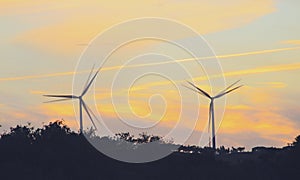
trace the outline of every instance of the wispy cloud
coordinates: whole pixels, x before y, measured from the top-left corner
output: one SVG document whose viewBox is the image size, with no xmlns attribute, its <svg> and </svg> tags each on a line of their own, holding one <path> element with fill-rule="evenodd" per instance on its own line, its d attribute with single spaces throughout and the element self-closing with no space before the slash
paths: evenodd
<svg viewBox="0 0 300 180">
<path fill-rule="evenodd" d="M 287 64 L 271 66 L 267 66 L 250 69 L 246 70 L 236 71 L 224 73 L 224 76 L 234 76 L 249 75 L 265 73 L 274 72 L 288 71 L 292 70 L 296 70 L 300 69 L 300 63 L 295 63 L 291 64 Z"/>
<path fill-rule="evenodd" d="M 73 72 L 62 72 L 60 73 L 45 74 L 35 75 L 20 76 L 16 77 L 10 77 L 0 78 L 0 81 L 12 81 L 23 80 L 32 79 L 47 78 L 51 77 L 68 76 L 76 74 Z"/>
<path fill-rule="evenodd" d="M 201 58 L 194 59 L 196 58 L 190 58 L 171 61 L 154 63 L 149 63 L 139 64 L 124 66 L 117 66 L 105 67 L 100 70 L 103 71 L 109 71 L 116 70 L 124 68 L 134 68 L 151 66 L 155 66 L 167 64 L 177 63 L 182 62 L 186 62 L 198 60 L 207 60 L 216 58 L 214 57 L 201 57 Z M 87 70 L 86 71 L 76 72 L 64 72 L 47 74 L 33 75 L 24 76 L 12 77 L 8 77 L 0 78 L 0 81 L 13 81 L 31 79 L 47 78 L 52 77 L 69 76 L 77 74 L 88 73 L 91 71 Z M 262 54 L 273 53 L 285 51 L 289 51 L 296 50 L 300 49 L 300 45 L 299 47 L 292 47 L 275 49 L 263 50 L 247 52 L 221 55 L 217 56 L 217 58 L 222 59 L 230 58 L 235 57 L 248 56 Z M 274 66 L 259 68 L 255 70 L 258 73 L 274 71 L 274 68 L 278 69 L 276 71 L 285 70 L 290 70 L 297 69 L 299 68 L 299 64 L 289 65 L 290 64 L 286 65 L 281 65 L 281 67 L 274 67 Z M 254 73 L 253 69 L 252 72 L 246 71 L 239 71 L 234 73 L 239 73 L 239 75 L 241 75 L 249 73 Z"/>
<path fill-rule="evenodd" d="M 30 94 L 35 94 L 39 95 L 48 94 L 44 91 L 34 90 L 30 90 Z"/>
<path fill-rule="evenodd" d="M 285 40 L 287 41 L 282 41 L 283 44 L 289 44 L 296 45 L 300 45 L 300 40 Z"/>
<path fill-rule="evenodd" d="M 262 85 L 274 88 L 284 88 L 288 85 L 286 83 L 280 82 L 265 82 L 263 83 L 259 83 L 259 85 Z"/>
<path fill-rule="evenodd" d="M 210 78 L 216 78 L 224 76 L 225 77 L 233 77 L 237 76 L 240 77 L 244 75 L 252 75 L 264 73 L 278 72 L 285 71 L 296 70 L 300 69 L 300 63 L 295 63 L 291 64 L 279 65 L 271 66 L 267 66 L 256 68 L 238 71 L 224 72 L 226 73 L 214 75 L 209 77 Z M 139 90 L 145 89 L 156 86 L 169 85 L 174 83 L 174 82 L 179 83 L 183 83 L 186 81 L 184 80 L 179 80 L 177 81 L 171 81 L 173 82 L 168 81 L 153 82 L 147 83 L 137 86 L 133 87 L 135 88 L 131 90 L 133 91 L 134 90 L 138 91 Z M 200 76 L 202 77 L 196 77 L 192 79 L 195 81 L 201 81 L 206 80 L 209 78 L 205 76 Z M 269 85 L 277 86 L 278 88 L 281 84 L 281 88 L 283 85 L 282 83 L 280 84 L 275 82 L 273 83 L 269 83 Z"/>
<path fill-rule="evenodd" d="M 88 42 L 101 31 L 115 24 L 132 18 L 147 17 L 159 17 L 173 19 L 192 27 L 202 34 L 215 32 L 242 26 L 276 10 L 274 1 L 270 0 L 259 1 L 247 0 L 227 0 L 226 9 L 220 0 L 202 1 L 171 1 L 160 1 L 159 3 L 148 0 L 141 1 L 137 0 L 132 0 L 130 2 L 122 2 L 113 0 L 104 2 L 95 0 L 77 1 L 71 4 L 67 0 L 63 0 L 56 2 L 48 0 L 40 2 L 29 0 L 25 3 L 19 0 L 13 3 L 7 0 L 0 1 L 0 14 L 7 15 L 19 15 L 31 22 L 33 13 L 35 16 L 34 20 L 38 22 L 43 22 L 43 25 L 37 28 L 33 28 L 19 34 L 16 40 L 19 43 L 35 48 L 58 53 L 68 54 L 80 51 L 79 47 L 73 45 L 76 43 Z M 127 5 L 131 10 L 126 9 Z M 180 10 L 180 16 L 177 15 Z M 56 20 L 59 22 L 52 23 Z M 51 12 L 51 16 L 47 15 Z"/>
</svg>

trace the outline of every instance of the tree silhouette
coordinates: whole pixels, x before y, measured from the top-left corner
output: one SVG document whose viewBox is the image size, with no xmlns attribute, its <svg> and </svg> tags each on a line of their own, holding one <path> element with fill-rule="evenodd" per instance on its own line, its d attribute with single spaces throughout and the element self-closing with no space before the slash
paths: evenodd
<svg viewBox="0 0 300 180">
<path fill-rule="evenodd" d="M 296 137 L 294 142 L 291 144 L 295 147 L 299 147 L 300 145 L 300 135 Z"/>
<path fill-rule="evenodd" d="M 245 147 L 238 147 L 237 150 L 239 152 L 243 152 L 245 149 Z"/>
<path fill-rule="evenodd" d="M 215 151 L 211 148 L 207 147 L 189 146 L 182 145 L 169 156 L 154 162 L 142 164 L 133 164 L 120 162 L 107 157 L 96 150 L 88 141 L 94 140 L 100 142 L 111 150 L 118 152 L 121 148 L 129 148 L 128 151 L 132 148 L 151 148 L 146 144 L 154 143 L 158 146 L 164 146 L 171 145 L 159 136 L 142 133 L 136 138 L 128 132 L 124 133 L 118 133 L 113 137 L 99 137 L 95 134 L 95 130 L 91 128 L 84 132 L 86 138 L 81 134 L 74 132 L 61 121 L 56 121 L 35 130 L 29 123 L 23 126 L 19 125 L 2 134 L 0 140 L 0 152 L 1 156 L 0 165 L 0 171 L 1 179 L 114 179 L 204 179 L 299 179 L 300 159 L 300 136 L 297 136 L 294 141 L 288 146 L 282 148 L 266 147 L 257 147 L 253 148 L 252 152 L 244 152 L 244 147 L 231 148 L 231 150 L 222 146 Z M 150 151 L 155 152 L 155 148 Z"/>
<path fill-rule="evenodd" d="M 219 146 L 221 147 L 217 149 L 217 152 L 221 155 L 229 154 L 230 151 L 228 147 L 227 149 L 223 146 Z"/>
</svg>

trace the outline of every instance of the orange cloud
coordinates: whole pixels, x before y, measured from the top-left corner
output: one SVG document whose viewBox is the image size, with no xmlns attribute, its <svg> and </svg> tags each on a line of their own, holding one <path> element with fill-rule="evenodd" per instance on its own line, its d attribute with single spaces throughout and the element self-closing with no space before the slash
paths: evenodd
<svg viewBox="0 0 300 180">
<path fill-rule="evenodd" d="M 295 123 L 286 117 L 279 114 L 275 111 L 275 112 L 265 110 L 254 110 L 250 111 L 236 110 L 231 110 L 225 114 L 225 116 L 220 127 L 220 133 L 230 134 L 251 133 L 257 134 L 260 137 L 267 139 L 281 142 L 281 145 L 284 145 L 300 132 L 296 127 Z"/>
<path fill-rule="evenodd" d="M 43 123 L 47 123 L 62 119 L 66 125 L 76 131 L 79 127 L 79 123 L 76 122 L 75 115 L 75 110 L 74 110 L 72 102 L 68 103 L 57 103 L 47 104 L 43 104 L 35 109 L 35 111 L 38 111 L 47 117 L 49 119 L 44 119 L 44 120 L 48 121 Z"/>
<path fill-rule="evenodd" d="M 110 117 L 117 117 L 116 112 L 129 115 L 133 117 L 137 115 L 141 117 L 147 117 L 146 119 L 154 121 L 160 119 L 163 121 L 173 119 L 178 117 L 178 112 L 180 112 L 179 106 L 177 105 L 176 100 L 178 100 L 179 96 L 178 94 L 170 93 L 166 92 L 162 92 L 159 94 L 163 97 L 166 104 L 157 104 L 153 105 L 150 100 L 151 96 L 156 93 L 150 92 L 138 93 L 134 92 L 129 94 L 125 93 L 121 94 L 117 94 L 122 98 L 123 97 L 128 98 L 128 103 L 122 104 L 115 103 L 104 101 L 106 102 L 100 101 L 102 100 L 97 98 L 95 99 L 100 100 L 98 104 L 98 108 L 99 112 L 105 116 Z M 164 113 L 161 111 L 164 107 L 166 110 Z"/>
<path fill-rule="evenodd" d="M 68 104 L 60 103 L 50 103 L 48 104 L 43 104 L 41 107 L 41 109 L 45 115 L 58 115 L 62 117 L 64 117 L 73 118 L 75 114 L 72 103 Z"/>
<path fill-rule="evenodd" d="M 218 132 L 221 136 L 225 134 L 254 134 L 259 138 L 268 139 L 268 140 L 277 142 L 280 146 L 286 145 L 293 137 L 300 133 L 295 122 L 291 119 L 281 114 L 280 111 L 283 103 L 279 95 L 271 91 L 266 91 L 265 87 L 255 88 L 251 87 L 247 87 L 248 90 L 242 90 L 239 92 L 243 98 L 243 102 L 248 104 L 247 105 L 240 102 L 240 105 L 232 105 L 230 104 L 226 106 L 226 111 Z"/>
</svg>

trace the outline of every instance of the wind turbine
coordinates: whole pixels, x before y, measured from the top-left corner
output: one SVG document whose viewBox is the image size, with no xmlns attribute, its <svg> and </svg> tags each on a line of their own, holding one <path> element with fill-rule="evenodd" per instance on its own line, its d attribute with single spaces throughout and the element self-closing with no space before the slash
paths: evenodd
<svg viewBox="0 0 300 180">
<path fill-rule="evenodd" d="M 82 92 L 79 96 L 75 95 L 42 95 L 48 97 L 60 98 L 60 99 L 44 102 L 47 103 L 58 102 L 70 100 L 77 99 L 79 100 L 79 106 L 80 124 L 80 134 L 84 133 L 83 132 L 83 109 L 84 109 L 93 125 L 95 128 L 96 129 L 97 129 L 94 121 L 92 117 L 92 116 L 96 119 L 97 119 L 95 115 L 92 111 L 83 100 L 84 95 L 86 94 L 96 77 L 100 70 L 99 68 L 95 74 L 94 74 L 92 78 L 91 78 L 93 70 L 94 70 L 94 65 L 89 75 Z"/>
<path fill-rule="evenodd" d="M 202 95 L 210 99 L 209 114 L 209 123 L 208 132 L 210 128 L 210 125 L 212 125 L 212 141 L 213 149 L 216 150 L 216 143 L 215 130 L 215 126 L 214 117 L 215 119 L 214 110 L 214 100 L 223 96 L 233 91 L 238 89 L 244 85 L 241 85 L 233 88 L 232 87 L 237 84 L 240 80 L 238 80 L 216 95 L 215 96 L 211 96 L 206 92 L 198 87 L 192 83 L 188 81 L 187 81 L 193 88 L 186 86 L 185 87 Z M 209 141 L 210 143 L 210 138 Z"/>
</svg>

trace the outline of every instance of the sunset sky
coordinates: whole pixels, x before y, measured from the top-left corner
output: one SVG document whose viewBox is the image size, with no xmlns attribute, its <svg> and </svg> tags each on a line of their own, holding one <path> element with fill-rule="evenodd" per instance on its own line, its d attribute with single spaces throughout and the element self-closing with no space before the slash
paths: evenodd
<svg viewBox="0 0 300 180">
<path fill-rule="evenodd" d="M 219 59 L 227 85 L 239 79 L 244 87 L 227 96 L 224 117 L 217 116 L 217 145 L 234 146 L 244 146 L 248 149 L 254 146 L 283 146 L 292 141 L 300 132 L 299 92 L 300 54 L 300 0 L 214 0 L 208 1 L 200 0 L 182 1 L 176 0 L 154 1 L 113 1 L 80 0 L 70 1 L 64 0 L 58 1 L 42 0 L 38 1 L 2 0 L 0 4 L 0 58 L 1 62 L 0 81 L 0 132 L 8 131 L 9 127 L 30 122 L 37 128 L 52 120 L 62 119 L 74 130 L 78 130 L 79 124 L 76 120 L 72 101 L 68 101 L 61 103 L 43 104 L 44 101 L 51 100 L 42 96 L 44 94 L 71 94 L 74 72 L 81 54 L 95 36 L 114 25 L 134 18 L 155 17 L 170 19 L 186 25 L 201 34 L 212 48 Z M 194 132 L 186 144 L 197 144 L 207 122 L 209 101 L 186 89 L 179 93 L 177 87 L 186 81 L 185 77 L 174 75 L 173 84 L 168 80 L 150 75 L 135 83 L 128 93 L 126 78 L 134 77 L 134 72 L 149 72 L 151 68 L 164 69 L 166 74 L 175 74 L 175 66 L 164 64 L 159 65 L 159 62 L 165 62 L 164 58 L 151 56 L 158 65 L 143 66 L 149 62 L 146 56 L 136 60 L 135 64 L 145 64 L 142 66 L 129 68 L 123 71 L 123 79 L 115 82 L 113 94 L 117 101 L 114 107 L 111 103 L 112 80 L 119 71 L 111 67 L 119 67 L 135 54 L 159 51 L 163 48 L 172 52 L 172 48 L 165 48 L 165 44 L 147 40 L 126 45 L 112 57 L 112 61 L 104 66 L 93 89 L 98 106 L 91 108 L 97 111 L 115 133 L 129 130 L 118 125 L 120 115 L 130 123 L 140 126 L 147 126 L 160 122 L 154 129 L 140 129 L 135 132 L 147 132 L 164 135 L 174 127 L 178 121 L 184 120 L 179 129 L 185 130 L 193 128 Z M 193 76 L 192 80 L 200 87 L 210 92 L 211 88 L 203 70 L 192 64 L 196 61 L 181 55 L 177 62 L 185 65 Z M 200 109 L 196 126 L 189 124 L 190 115 L 184 116 L 179 115 L 181 104 L 192 114 Z M 84 72 L 75 74 L 86 80 L 90 66 L 87 65 Z M 90 92 L 85 101 L 89 103 L 92 98 Z M 184 37 L 183 41 L 192 41 L 193 37 Z M 86 128 L 91 124 L 84 116 Z M 196 104 L 194 99 L 199 98 L 201 105 Z M 219 91 L 222 87 L 215 87 L 214 93 Z M 180 97 L 184 97 L 186 101 L 182 104 Z M 174 140 L 180 139 L 180 133 Z M 135 28 L 142 31 L 142 27 Z M 160 96 L 151 96 L 158 93 Z"/>
</svg>

